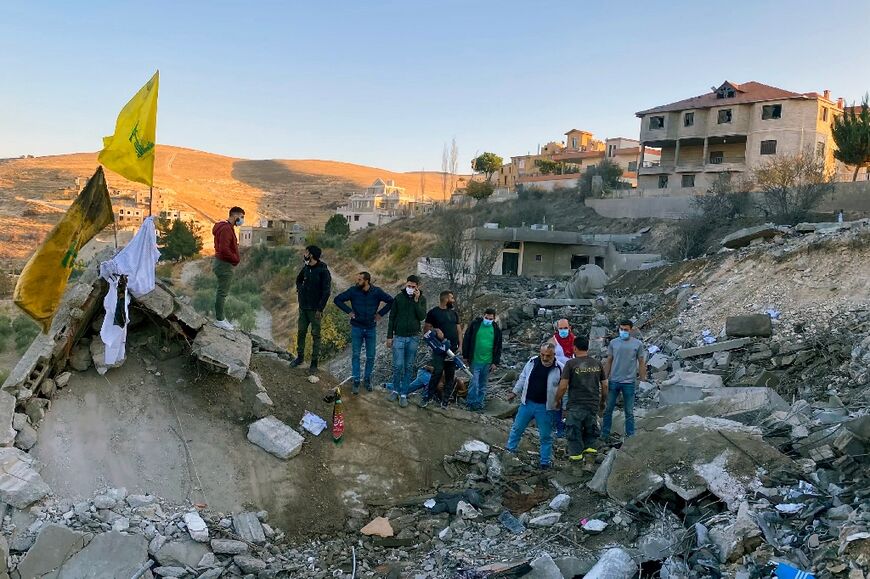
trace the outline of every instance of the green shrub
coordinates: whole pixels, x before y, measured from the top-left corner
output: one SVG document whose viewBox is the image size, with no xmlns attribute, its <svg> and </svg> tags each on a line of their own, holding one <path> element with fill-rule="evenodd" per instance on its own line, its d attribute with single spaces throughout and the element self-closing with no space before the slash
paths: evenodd
<svg viewBox="0 0 870 579">
<path fill-rule="evenodd" d="M 402 242 L 395 244 L 391 247 L 391 257 L 394 262 L 399 262 L 406 258 L 410 254 L 411 250 L 411 246 L 407 243 Z"/>
<path fill-rule="evenodd" d="M 376 235 L 368 235 L 365 239 L 352 245 L 351 250 L 352 255 L 358 260 L 363 262 L 368 261 L 375 257 L 380 249 L 380 241 Z"/>
</svg>

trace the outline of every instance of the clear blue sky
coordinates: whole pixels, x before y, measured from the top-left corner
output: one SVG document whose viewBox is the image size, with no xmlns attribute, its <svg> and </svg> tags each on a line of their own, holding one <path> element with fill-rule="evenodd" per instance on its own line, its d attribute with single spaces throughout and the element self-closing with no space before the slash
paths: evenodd
<svg viewBox="0 0 870 579">
<path fill-rule="evenodd" d="M 0 1 L 0 157 L 98 150 L 122 106 L 158 67 L 161 72 L 158 142 L 248 158 L 317 158 L 347 161 L 397 170 L 440 169 L 442 143 L 456 136 L 464 169 L 475 152 L 491 150 L 505 157 L 526 153 L 576 127 L 598 135 L 637 137 L 635 111 L 698 94 L 726 79 L 738 82 L 753 80 L 801 92 L 830 88 L 833 96 L 857 101 L 870 87 L 870 1 L 738 0 L 724 3 L 677 1 L 587 1 L 364 0 L 316 2 L 242 1 Z"/>
</svg>

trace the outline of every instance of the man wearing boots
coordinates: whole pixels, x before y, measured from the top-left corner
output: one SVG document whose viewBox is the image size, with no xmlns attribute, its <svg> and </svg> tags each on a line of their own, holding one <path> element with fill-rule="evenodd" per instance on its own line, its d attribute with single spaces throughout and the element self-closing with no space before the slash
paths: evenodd
<svg viewBox="0 0 870 579">
<path fill-rule="evenodd" d="M 321 342 L 321 323 L 324 309 L 327 305 L 331 289 L 331 275 L 326 264 L 320 260 L 322 252 L 318 246 L 310 245 L 303 250 L 303 266 L 296 278 L 296 287 L 299 310 L 297 328 L 297 357 L 290 365 L 294 367 L 301 365 L 304 361 L 306 337 L 310 327 L 312 342 L 312 351 L 310 367 L 311 373 L 316 372 L 318 364 Z"/>
</svg>

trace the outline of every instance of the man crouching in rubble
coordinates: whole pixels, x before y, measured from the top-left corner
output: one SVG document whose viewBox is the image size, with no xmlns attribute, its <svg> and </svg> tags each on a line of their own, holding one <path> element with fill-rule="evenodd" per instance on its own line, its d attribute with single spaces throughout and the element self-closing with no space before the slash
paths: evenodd
<svg viewBox="0 0 870 579">
<path fill-rule="evenodd" d="M 641 381 L 647 381 L 646 349 L 640 340 L 631 336 L 633 325 L 630 320 L 623 320 L 619 325 L 617 338 L 611 340 L 608 346 L 608 356 L 604 365 L 605 373 L 608 379 L 608 392 L 602 427 L 601 437 L 605 442 L 609 438 L 612 424 L 612 418 L 619 394 L 622 393 L 625 416 L 625 437 L 632 437 L 635 431 L 634 414 L 635 393 L 638 375 Z"/>
<path fill-rule="evenodd" d="M 556 397 L 563 368 L 555 361 L 555 346 L 551 343 L 546 343 L 541 346 L 539 355 L 532 358 L 525 365 L 508 399 L 512 400 L 519 394 L 521 403 L 511 429 L 506 447 L 507 451 L 516 454 L 522 435 L 529 424 L 534 418 L 540 435 L 540 468 L 545 470 L 551 468 L 553 437 L 553 425 L 552 416 L 549 411 L 557 409 L 561 399 Z"/>
<path fill-rule="evenodd" d="M 567 415 L 567 438 L 570 461 L 578 461 L 583 459 L 583 454 L 598 452 L 593 446 L 598 437 L 598 414 L 602 413 L 607 395 L 607 379 L 603 367 L 598 360 L 588 356 L 589 341 L 584 337 L 575 337 L 573 345 L 573 357 L 565 363 L 556 397 L 558 401 L 568 392 Z"/>
</svg>

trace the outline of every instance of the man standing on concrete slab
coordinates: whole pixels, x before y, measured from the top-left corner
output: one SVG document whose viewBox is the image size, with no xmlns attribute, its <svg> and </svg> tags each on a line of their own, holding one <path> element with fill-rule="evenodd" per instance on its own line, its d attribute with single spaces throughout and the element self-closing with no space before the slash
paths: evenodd
<svg viewBox="0 0 870 579">
<path fill-rule="evenodd" d="M 574 342 L 574 355 L 564 366 L 556 397 L 560 400 L 568 392 L 567 415 L 567 434 L 569 459 L 573 461 L 582 460 L 584 453 L 597 452 L 593 445 L 599 436 L 597 416 L 604 411 L 607 394 L 607 380 L 603 366 L 595 359 L 588 355 L 589 341 L 584 337 L 575 337 Z"/>
<path fill-rule="evenodd" d="M 225 317 L 224 307 L 233 276 L 233 269 L 240 261 L 238 240 L 235 233 L 234 227 L 243 225 L 245 213 L 242 208 L 235 206 L 229 210 L 228 219 L 215 223 L 213 229 L 215 256 L 213 267 L 213 271 L 217 279 L 217 283 L 215 303 L 215 326 L 227 330 L 234 330 L 233 326 Z"/>
<path fill-rule="evenodd" d="M 531 421 L 535 420 L 540 436 L 540 468 L 549 469 L 552 465 L 552 450 L 553 442 L 552 429 L 553 425 L 550 411 L 555 409 L 558 403 L 556 397 L 563 368 L 555 361 L 555 346 L 548 342 L 540 347 L 539 355 L 533 357 L 525 365 L 508 399 L 512 400 L 519 395 L 521 403 L 510 432 L 506 447 L 507 451 L 515 454 L 523 433 Z"/>
<path fill-rule="evenodd" d="M 371 284 L 371 276 L 368 271 L 358 272 L 355 285 L 336 296 L 333 300 L 336 306 L 350 316 L 352 352 L 352 371 L 353 381 L 352 394 L 357 395 L 360 389 L 360 358 L 363 342 L 365 342 L 366 358 L 364 384 L 367 391 L 372 392 L 371 376 L 373 371 L 376 352 L 377 322 L 390 311 L 394 298 L 380 288 Z"/>
<path fill-rule="evenodd" d="M 449 349 L 457 355 L 462 351 L 462 344 L 460 340 L 461 330 L 459 322 L 459 317 L 455 309 L 455 297 L 452 291 L 444 290 L 439 295 L 439 304 L 430 310 L 425 318 L 423 332 L 424 334 L 430 330 L 436 330 L 439 340 L 449 340 Z M 421 407 L 427 406 L 431 400 L 440 398 L 441 405 L 446 407 L 453 392 L 456 365 L 452 359 L 448 360 L 445 356 L 438 352 L 433 352 L 432 359 L 433 371 L 427 391 L 423 396 L 420 403 Z M 444 397 L 439 397 L 437 387 L 443 375 L 444 379 Z"/>
<path fill-rule="evenodd" d="M 496 312 L 494 308 L 487 308 L 483 316 L 478 318 L 471 322 L 465 332 L 463 339 L 462 357 L 469 363 L 472 375 L 466 400 L 467 409 L 471 411 L 482 411 L 485 406 L 485 398 L 489 375 L 500 363 L 503 341 L 501 329 L 495 320 Z"/>
<path fill-rule="evenodd" d="M 569 322 L 565 317 L 556 322 L 554 334 L 550 341 L 555 347 L 556 361 L 563 367 L 573 357 L 574 347 L 574 335 Z M 558 409 L 552 412 L 557 439 L 565 436 L 565 422 L 563 409 L 566 402 L 563 400 Z"/>
<path fill-rule="evenodd" d="M 426 318 L 426 300 L 420 289 L 420 278 L 415 275 L 409 275 L 406 280 L 405 287 L 395 296 L 390 313 L 386 346 L 392 350 L 393 376 L 392 388 L 387 398 L 392 401 L 398 400 L 400 407 L 407 407 L 409 388 L 413 376 L 416 353 L 419 347 L 421 322 Z"/>
<path fill-rule="evenodd" d="M 310 245 L 304 249 L 303 256 L 304 265 L 297 276 L 295 284 L 297 293 L 299 310 L 297 328 L 297 345 L 298 351 L 296 359 L 290 364 L 295 368 L 304 362 L 306 336 L 310 326 L 312 339 L 312 353 L 310 367 L 311 372 L 317 371 L 321 342 L 321 323 L 324 310 L 327 304 L 331 290 L 331 275 L 326 264 L 320 260 L 322 250 L 318 246 Z"/>
<path fill-rule="evenodd" d="M 619 325 L 617 338 L 611 340 L 608 346 L 608 356 L 604 365 L 605 374 L 608 380 L 608 392 L 601 436 L 605 441 L 610 437 L 613 413 L 619 394 L 622 393 L 625 416 L 625 437 L 633 436 L 635 431 L 634 416 L 635 391 L 639 375 L 641 381 L 647 381 L 646 349 L 640 340 L 632 336 L 633 323 L 629 320 L 623 320 Z"/>
</svg>

